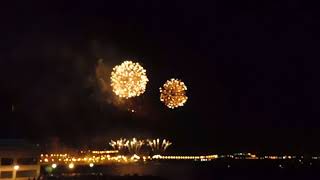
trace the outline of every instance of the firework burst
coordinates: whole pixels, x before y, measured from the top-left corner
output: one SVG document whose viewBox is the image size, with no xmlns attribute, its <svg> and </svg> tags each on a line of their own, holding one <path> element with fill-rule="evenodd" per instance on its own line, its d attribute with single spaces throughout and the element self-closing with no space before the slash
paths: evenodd
<svg viewBox="0 0 320 180">
<path fill-rule="evenodd" d="M 186 85 L 182 81 L 175 79 L 169 79 L 171 80 L 167 80 L 165 84 L 164 83 L 163 88 L 160 88 L 160 100 L 168 107 L 172 109 L 176 108 L 185 104 L 188 98 L 186 95 L 186 91 L 187 89 Z"/>
<path fill-rule="evenodd" d="M 169 141 L 165 139 L 164 139 L 161 141 L 158 137 L 157 139 L 149 140 L 148 138 L 147 143 L 147 144 L 151 149 L 154 154 L 160 154 L 164 153 L 169 146 L 173 144 Z"/>
<path fill-rule="evenodd" d="M 112 72 L 111 75 L 111 85 L 113 89 L 113 92 L 118 96 L 122 98 L 129 98 L 138 96 L 144 93 L 145 92 L 148 79 L 146 75 L 146 71 L 139 63 L 135 63 L 131 61 L 125 61 L 120 65 L 118 65 L 114 67 Z"/>
</svg>

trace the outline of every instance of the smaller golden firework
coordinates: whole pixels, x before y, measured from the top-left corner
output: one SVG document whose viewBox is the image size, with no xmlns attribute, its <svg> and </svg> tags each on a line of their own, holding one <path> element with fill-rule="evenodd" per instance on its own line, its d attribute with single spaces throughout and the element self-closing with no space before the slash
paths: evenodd
<svg viewBox="0 0 320 180">
<path fill-rule="evenodd" d="M 166 81 L 166 82 L 163 86 L 163 88 L 160 88 L 160 100 L 168 107 L 172 109 L 176 108 L 185 104 L 188 98 L 186 95 L 187 86 L 181 81 L 177 79 L 172 79 L 174 78 L 171 79 Z"/>
</svg>

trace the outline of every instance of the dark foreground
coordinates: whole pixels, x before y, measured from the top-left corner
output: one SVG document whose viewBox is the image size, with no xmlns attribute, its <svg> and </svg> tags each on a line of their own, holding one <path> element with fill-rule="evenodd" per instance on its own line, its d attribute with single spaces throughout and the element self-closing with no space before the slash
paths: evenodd
<svg viewBox="0 0 320 180">
<path fill-rule="evenodd" d="M 222 162 L 216 161 L 212 162 L 155 162 L 143 164 L 118 165 L 100 166 L 95 166 L 94 168 L 82 167 L 79 166 L 72 170 L 68 169 L 65 167 L 60 167 L 52 172 L 51 176 L 47 176 L 46 179 L 53 180 L 110 180 L 116 179 L 123 180 L 129 179 L 128 180 L 140 179 L 161 180 L 165 179 L 172 180 L 191 180 L 196 179 L 239 180 L 251 179 L 268 180 L 281 180 L 285 179 L 296 180 L 304 179 L 313 180 L 320 179 L 320 162 L 314 161 L 303 162 L 285 161 L 271 161 L 267 162 L 263 161 L 237 161 L 233 162 L 221 161 Z"/>
</svg>

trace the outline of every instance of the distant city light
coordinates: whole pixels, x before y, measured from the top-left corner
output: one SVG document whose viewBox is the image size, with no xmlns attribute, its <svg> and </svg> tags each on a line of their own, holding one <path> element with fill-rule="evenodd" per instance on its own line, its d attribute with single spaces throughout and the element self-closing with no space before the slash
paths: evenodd
<svg viewBox="0 0 320 180">
<path fill-rule="evenodd" d="M 210 155 L 188 156 L 181 156 L 177 155 L 173 156 L 167 156 L 161 155 L 166 147 L 170 145 L 170 142 L 166 140 L 160 140 L 159 138 L 151 140 L 139 140 L 135 138 L 130 140 L 122 139 L 115 141 L 111 141 L 110 145 L 119 146 L 125 148 L 125 151 L 112 150 L 96 151 L 82 151 L 82 153 L 78 155 L 64 154 L 53 154 L 48 157 L 47 158 L 47 154 L 40 156 L 39 162 L 42 164 L 46 164 L 51 163 L 50 168 L 55 168 L 57 165 L 54 158 L 59 156 L 59 161 L 67 164 L 71 163 L 78 164 L 95 164 L 101 164 L 117 162 L 122 163 L 127 163 L 140 161 L 163 160 L 185 160 L 206 161 L 210 161 L 219 158 L 227 158 L 236 159 L 261 160 L 268 159 L 273 160 L 284 159 L 295 159 L 302 164 L 304 163 L 300 157 L 293 156 L 289 155 L 281 155 L 277 156 L 273 155 L 267 156 L 258 156 L 252 153 L 238 153 L 223 155 Z M 153 148 L 152 153 L 156 154 L 151 157 L 149 156 L 139 156 L 142 155 L 134 152 L 138 152 L 141 144 L 145 145 L 147 147 Z M 313 156 L 312 159 L 320 159 L 320 157 Z M 126 156 L 121 153 L 127 154 Z M 126 153 L 130 152 L 130 154 Z"/>
<path fill-rule="evenodd" d="M 105 151 L 92 151 L 93 154 L 112 154 L 120 152 L 117 150 L 107 150 Z"/>
<path fill-rule="evenodd" d="M 39 161 L 41 165 L 44 165 L 51 170 L 57 168 L 58 164 L 62 166 L 66 166 L 72 169 L 78 165 L 80 166 L 85 165 L 91 167 L 98 165 L 106 165 L 116 163 L 126 164 L 139 162 L 158 161 L 170 161 L 174 160 L 177 161 L 184 160 L 202 162 L 213 161 L 217 159 L 225 159 L 244 160 L 242 159 L 251 160 L 288 160 L 295 159 L 299 163 L 304 164 L 306 163 L 301 156 L 297 156 L 284 154 L 280 155 L 257 155 L 253 153 L 239 153 L 218 155 L 214 154 L 210 155 L 206 154 L 200 155 L 192 155 L 188 156 L 184 155 L 164 155 L 164 151 L 171 145 L 171 142 L 165 139 L 155 138 L 157 139 L 139 139 L 135 138 L 127 139 L 122 138 L 115 141 L 111 139 L 110 145 L 116 149 L 114 150 L 81 150 L 79 154 L 61 154 L 57 153 L 51 154 L 40 154 L 39 157 L 40 157 Z M 319 160 L 318 156 L 314 156 L 310 159 Z M 18 165 L 14 166 L 15 170 L 20 169 Z M 138 152 L 141 147 L 144 153 Z M 282 167 L 287 167 L 283 164 L 281 164 Z M 151 154 L 148 156 L 145 154 Z"/>
</svg>

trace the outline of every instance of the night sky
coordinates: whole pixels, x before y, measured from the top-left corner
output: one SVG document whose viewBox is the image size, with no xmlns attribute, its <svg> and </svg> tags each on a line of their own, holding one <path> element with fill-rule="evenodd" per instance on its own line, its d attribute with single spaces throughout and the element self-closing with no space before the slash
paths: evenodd
<svg viewBox="0 0 320 180">
<path fill-rule="evenodd" d="M 3 5 L 0 12 L 1 23 L 0 34 L 1 112 L 0 138 L 24 138 L 44 144 L 56 139 L 60 142 L 72 146 L 92 146 L 107 142 L 110 138 L 129 137 L 164 137 L 173 141 L 172 151 L 191 152 L 237 152 L 241 151 L 279 153 L 286 152 L 309 153 L 320 152 L 319 91 L 319 24 L 318 7 L 295 0 L 280 1 L 238 1 L 234 0 L 202 2 L 146 1 L 99 1 L 52 3 L 44 1 L 24 1 Z M 127 104 L 119 106 L 112 102 L 112 93 L 102 93 L 96 75 L 96 67 L 102 64 L 109 69 L 127 59 L 138 61 L 146 68 L 149 80 L 146 93 Z M 173 77 L 182 79 L 188 87 L 188 101 L 184 107 L 173 110 L 169 109 L 159 101 L 159 87 L 168 79 Z M 131 113 L 126 110 L 129 105 L 141 110 L 136 113 Z"/>
</svg>

